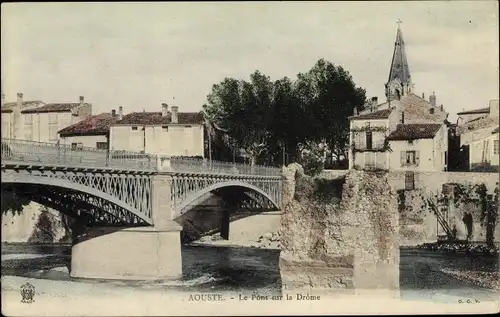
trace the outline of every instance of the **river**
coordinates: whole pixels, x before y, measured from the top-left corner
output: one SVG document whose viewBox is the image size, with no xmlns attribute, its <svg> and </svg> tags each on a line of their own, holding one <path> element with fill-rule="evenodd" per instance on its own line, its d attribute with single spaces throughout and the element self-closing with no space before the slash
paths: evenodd
<svg viewBox="0 0 500 317">
<path fill-rule="evenodd" d="M 138 287 L 146 289 L 171 289 L 183 292 L 250 292 L 257 291 L 261 294 L 281 294 L 281 284 L 278 264 L 279 250 L 275 250 L 241 247 L 182 246 L 183 277 L 180 281 L 153 282 L 90 280 L 71 278 L 65 268 L 70 259 L 70 245 L 48 245 L 2 244 L 2 276 L 17 276 L 48 280 L 74 281 L 89 283 L 109 284 L 127 287 Z M 401 299 L 422 299 L 422 298 L 445 301 L 458 298 L 478 298 L 484 300 L 498 299 L 498 293 L 455 279 L 442 272 L 442 269 L 465 269 L 490 272 L 499 270 L 498 258 L 489 256 L 469 256 L 462 254 L 448 254 L 418 250 L 401 250 L 400 265 L 400 277 Z"/>
</svg>

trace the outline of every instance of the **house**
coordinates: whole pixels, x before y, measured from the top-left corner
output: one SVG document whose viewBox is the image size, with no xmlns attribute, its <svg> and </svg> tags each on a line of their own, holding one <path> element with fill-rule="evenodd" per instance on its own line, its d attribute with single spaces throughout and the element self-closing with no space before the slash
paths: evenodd
<svg viewBox="0 0 500 317">
<path fill-rule="evenodd" d="M 59 131 L 59 136 L 62 144 L 66 145 L 70 145 L 74 148 L 87 147 L 93 147 L 99 149 L 109 149 L 109 142 L 110 126 L 122 118 L 123 109 L 120 105 L 118 114 L 114 109 L 109 113 L 103 113 L 91 116 L 75 124 L 69 126 Z"/>
<path fill-rule="evenodd" d="M 204 136 L 204 118 L 202 112 L 178 112 L 178 106 L 172 106 L 170 111 L 168 111 L 168 104 L 162 103 L 162 112 L 135 112 L 128 114 L 110 126 L 110 134 L 109 139 L 110 149 L 115 150 L 122 150 L 155 154 L 174 156 L 195 156 L 204 157 L 204 145 L 205 141 Z"/>
<path fill-rule="evenodd" d="M 396 130 L 392 131 L 387 138 L 391 151 L 389 151 L 389 170 L 422 171 L 444 171 L 447 167 L 447 159 L 448 137 L 446 125 L 441 123 L 416 123 L 412 124 L 398 124 Z"/>
<path fill-rule="evenodd" d="M 457 133 L 460 137 L 461 150 L 465 152 L 468 158 L 468 171 L 496 172 L 499 171 L 499 148 L 498 144 L 499 114 L 499 100 L 492 100 L 489 102 L 488 115 L 474 118 L 457 127 Z"/>
<path fill-rule="evenodd" d="M 488 117 L 490 112 L 490 107 L 485 107 L 487 108 L 482 108 L 465 111 L 464 111 L 457 113 L 458 117 L 457 121 L 457 125 L 462 125 L 468 123 L 468 122 Z"/>
<path fill-rule="evenodd" d="M 23 101 L 23 93 L 17 93 L 17 102 L 5 102 L 5 95 L 2 93 L 1 119 L 1 132 L 2 138 L 11 139 L 26 139 L 26 137 L 30 137 L 30 135 L 25 136 L 23 126 L 23 118 L 21 114 L 21 110 L 31 109 L 43 106 L 45 103 L 39 100 L 27 101 Z"/>
<path fill-rule="evenodd" d="M 54 103 L 46 104 L 40 101 L 23 102 L 23 93 L 18 93 L 16 103 L 5 103 L 2 107 L 2 137 L 21 139 L 30 141 L 47 142 L 56 142 L 59 140 L 58 131 L 63 128 L 78 122 L 90 116 L 92 109 L 92 105 L 84 102 L 84 97 L 81 95 L 79 103 Z"/>
<path fill-rule="evenodd" d="M 426 100 L 423 93 L 421 98 L 414 93 L 401 30 L 398 26 L 393 56 L 390 69 L 388 82 L 385 86 L 387 100 L 379 105 L 377 97 L 373 97 L 365 106 L 364 110 L 358 113 L 355 108 L 354 116 L 349 117 L 350 127 L 349 169 L 375 169 L 421 171 L 440 171 L 446 169 L 447 159 L 448 135 L 446 120 L 448 113 L 444 111 L 443 106 L 437 106 L 435 92 Z"/>
</svg>

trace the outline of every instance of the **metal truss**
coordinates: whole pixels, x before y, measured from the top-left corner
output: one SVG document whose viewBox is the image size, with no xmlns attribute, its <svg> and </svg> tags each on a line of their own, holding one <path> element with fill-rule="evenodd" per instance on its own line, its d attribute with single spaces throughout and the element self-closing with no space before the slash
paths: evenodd
<svg viewBox="0 0 500 317">
<path fill-rule="evenodd" d="M 151 175 L 131 174 L 98 173 L 86 172 L 44 172 L 44 177 L 63 179 L 86 186 L 114 197 L 128 205 L 135 208 L 140 212 L 140 216 L 145 220 L 150 220 L 152 217 L 151 193 L 152 183 Z"/>
<path fill-rule="evenodd" d="M 282 179 L 279 177 L 242 177 L 226 175 L 222 176 L 212 175 L 204 175 L 174 174 L 172 178 L 171 195 L 174 207 L 175 208 L 181 205 L 191 194 L 199 192 L 201 196 L 204 192 L 203 190 L 213 185 L 220 184 L 222 188 L 224 185 L 236 187 L 239 185 L 244 188 L 246 183 L 264 191 L 264 195 L 248 188 L 246 192 L 251 192 L 250 197 L 261 206 L 265 208 L 275 209 L 281 205 L 281 197 Z M 273 200 L 278 206 L 273 206 Z"/>
<path fill-rule="evenodd" d="M 79 192 L 68 188 L 50 186 L 30 185 L 23 185 L 22 188 L 16 188 L 16 191 L 28 197 L 33 201 L 61 212 L 88 226 L 125 226 L 148 225 L 145 221 L 127 210 L 105 199 L 86 193 Z"/>
<path fill-rule="evenodd" d="M 90 213 L 96 217 L 98 223 L 99 219 L 110 224 L 120 223 L 132 225 L 145 223 L 152 224 L 152 205 L 151 201 L 152 175 L 150 174 L 127 173 L 117 174 L 119 173 L 68 171 L 38 170 L 25 169 L 20 171 L 22 175 L 37 178 L 58 179 L 85 186 L 86 190 L 77 190 L 71 187 L 69 193 L 64 191 L 64 186 L 53 186 L 48 196 L 42 197 L 38 194 L 36 199 L 44 200 L 43 204 L 58 204 L 50 200 L 53 198 L 71 200 L 76 204 L 77 201 L 81 207 L 85 203 L 92 206 Z M 65 192 L 64 197 L 56 195 L 61 192 Z M 99 213 L 101 212 L 108 214 L 111 218 Z M 49 183 L 45 187 L 51 187 Z M 38 182 L 43 184 L 43 180 Z"/>
</svg>

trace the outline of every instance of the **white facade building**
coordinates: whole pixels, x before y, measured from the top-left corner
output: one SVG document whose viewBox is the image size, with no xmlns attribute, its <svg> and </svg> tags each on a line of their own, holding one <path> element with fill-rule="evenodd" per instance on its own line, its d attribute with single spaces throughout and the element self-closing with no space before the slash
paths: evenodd
<svg viewBox="0 0 500 317">
<path fill-rule="evenodd" d="M 204 121 L 202 113 L 191 112 L 187 113 L 183 112 L 178 112 L 178 106 L 172 106 L 169 112 L 167 104 L 162 104 L 162 112 L 136 112 L 123 116 L 123 118 L 110 126 L 110 135 L 109 139 L 110 149 L 115 150 L 121 150 L 163 155 L 176 156 L 204 157 Z"/>
<path fill-rule="evenodd" d="M 470 171 L 499 171 L 499 153 L 498 149 L 499 139 L 498 132 L 500 120 L 499 115 L 499 100 L 492 100 L 489 102 L 488 115 L 477 117 L 457 127 L 457 132 L 460 137 L 460 144 L 463 150 L 468 151 L 469 167 Z"/>
<path fill-rule="evenodd" d="M 2 138 L 20 139 L 23 140 L 54 143 L 59 140 L 58 131 L 68 126 L 78 122 L 90 116 L 92 109 L 92 105 L 85 102 L 82 96 L 79 103 L 56 103 L 46 104 L 40 101 L 33 101 L 23 102 L 23 93 L 19 93 L 17 102 L 13 103 L 5 103 L 2 107 Z"/>
</svg>

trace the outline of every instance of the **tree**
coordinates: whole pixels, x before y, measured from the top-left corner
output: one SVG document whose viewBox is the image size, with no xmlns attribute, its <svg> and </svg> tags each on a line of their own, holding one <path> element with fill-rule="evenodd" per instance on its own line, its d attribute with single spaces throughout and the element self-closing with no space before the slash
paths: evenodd
<svg viewBox="0 0 500 317">
<path fill-rule="evenodd" d="M 10 211 L 14 215 L 19 215 L 22 213 L 24 206 L 27 206 L 31 201 L 29 198 L 21 193 L 14 190 L 7 190 L 4 188 L 2 188 L 1 193 L 1 209 L 2 215 L 8 214 Z"/>
<path fill-rule="evenodd" d="M 245 150 L 250 156 L 252 165 L 267 147 L 271 132 L 269 129 L 269 120 L 271 105 L 271 99 L 273 86 L 269 78 L 257 71 L 250 76 L 250 82 L 228 78 L 219 84 L 213 86 L 212 91 L 207 98 L 208 102 L 204 110 L 209 120 L 226 131 L 237 146 Z"/>
<path fill-rule="evenodd" d="M 303 106 L 292 81 L 289 78 L 285 77 L 274 82 L 274 89 L 272 107 L 272 112 L 270 125 L 272 132 L 270 144 L 273 147 L 270 153 L 276 157 L 276 161 L 284 163 L 281 157 L 284 150 L 288 156 L 288 161 L 292 162 L 296 161 L 299 154 L 300 144 L 304 143 L 307 129 L 306 114 Z"/>
<path fill-rule="evenodd" d="M 354 106 L 362 111 L 365 100 L 365 91 L 361 88 L 356 87 L 350 74 L 341 67 L 321 59 L 306 73 L 297 74 L 297 80 L 293 81 L 286 77 L 273 82 L 268 77 L 256 70 L 250 77 L 250 81 L 227 78 L 219 84 L 213 86 L 204 109 L 207 119 L 227 134 L 230 142 L 250 155 L 252 164 L 264 162 L 274 164 L 284 163 L 283 153 L 288 154 L 288 163 L 300 160 L 300 154 L 306 145 L 325 143 L 327 147 L 337 158 L 346 157 L 349 134 L 348 116 L 353 114 Z"/>
<path fill-rule="evenodd" d="M 340 66 L 337 66 L 330 62 L 320 59 L 312 68 L 310 71 L 304 74 L 299 74 L 296 85 L 298 92 L 307 110 L 308 115 L 307 119 L 309 130 L 307 137 L 309 141 L 325 142 L 332 153 L 338 159 L 342 157 L 346 158 L 348 150 L 349 130 L 349 125 L 348 116 L 352 115 L 355 107 L 363 111 L 366 98 L 365 90 L 356 86 L 350 74 Z"/>
</svg>

